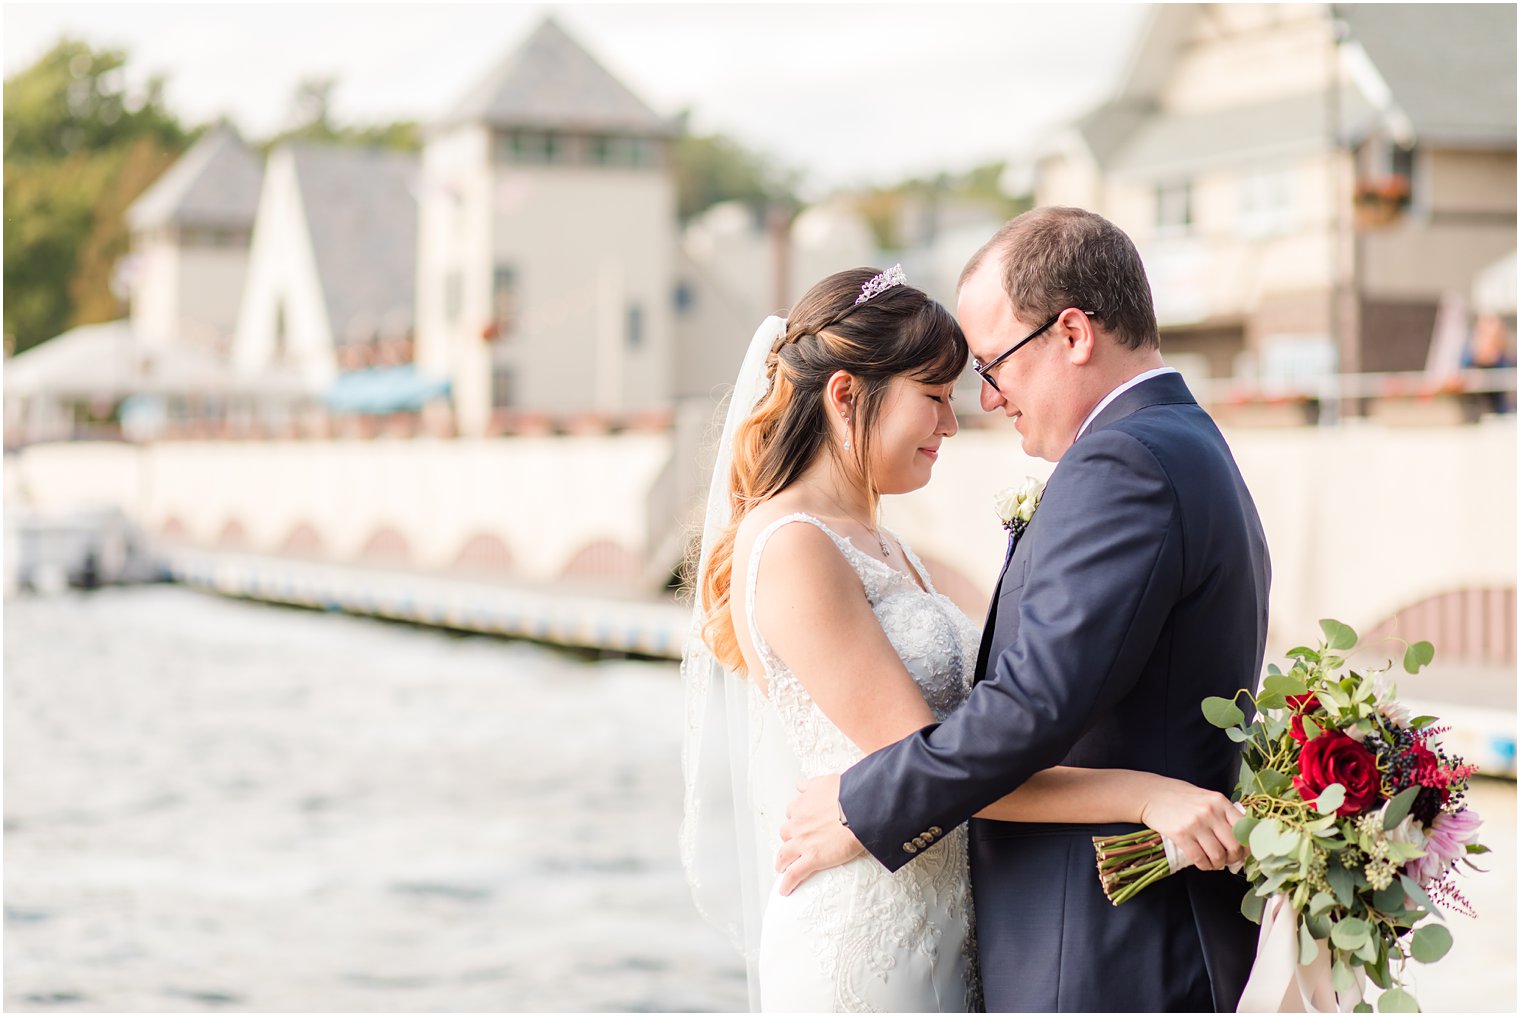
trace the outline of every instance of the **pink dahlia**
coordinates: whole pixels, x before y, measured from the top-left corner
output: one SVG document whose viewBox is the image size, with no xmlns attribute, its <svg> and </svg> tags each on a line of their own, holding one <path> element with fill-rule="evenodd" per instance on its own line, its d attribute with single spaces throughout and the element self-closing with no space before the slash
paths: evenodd
<svg viewBox="0 0 1520 1016">
<path fill-rule="evenodd" d="M 1463 809 L 1455 813 L 1441 813 L 1436 816 L 1428 832 L 1424 846 L 1427 855 L 1410 861 L 1405 867 L 1404 871 L 1424 886 L 1438 878 L 1457 860 L 1466 856 L 1466 844 L 1476 841 L 1477 833 L 1482 821 L 1480 816 L 1472 809 Z"/>
</svg>

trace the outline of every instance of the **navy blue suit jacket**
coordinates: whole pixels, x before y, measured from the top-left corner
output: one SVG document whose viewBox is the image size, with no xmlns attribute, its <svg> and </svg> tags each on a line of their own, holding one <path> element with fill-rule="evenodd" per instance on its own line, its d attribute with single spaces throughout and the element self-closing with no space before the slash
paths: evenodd
<svg viewBox="0 0 1520 1016">
<path fill-rule="evenodd" d="M 1269 558 L 1257 511 L 1224 439 L 1176 373 L 1142 381 L 1110 402 L 1062 458 L 1048 482 L 1034 518 L 1005 563 L 984 630 L 976 687 L 952 717 L 871 755 L 844 774 L 839 798 L 850 825 L 870 852 L 892 871 L 911 860 L 926 829 L 953 827 L 1050 765 L 1149 770 L 1229 794 L 1238 772 L 1239 750 L 1201 714 L 1201 699 L 1256 685 L 1265 648 Z M 1138 826 L 1008 823 L 972 819 L 971 862 L 984 988 L 991 1011 L 1233 1011 L 1254 958 L 1256 927 L 1238 913 L 1246 882 L 1225 872 L 1183 871 L 1116 908 L 1101 894 L 1091 836 L 1133 830 Z"/>
</svg>

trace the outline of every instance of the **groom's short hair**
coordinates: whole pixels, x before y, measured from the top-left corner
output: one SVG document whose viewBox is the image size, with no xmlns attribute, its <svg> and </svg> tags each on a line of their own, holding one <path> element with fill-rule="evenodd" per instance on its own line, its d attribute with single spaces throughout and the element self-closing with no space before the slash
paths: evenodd
<svg viewBox="0 0 1520 1016">
<path fill-rule="evenodd" d="M 1134 349 L 1159 347 L 1159 336 L 1149 283 L 1140 256 L 1129 236 L 1104 217 L 1080 208 L 1052 206 L 1034 209 L 1009 221 L 971 258 L 959 279 L 959 287 L 991 256 L 1001 262 L 1003 287 L 1017 316 L 1034 322 L 1052 316 L 1069 306 L 1094 311 L 1097 319 L 1122 345 Z"/>
</svg>

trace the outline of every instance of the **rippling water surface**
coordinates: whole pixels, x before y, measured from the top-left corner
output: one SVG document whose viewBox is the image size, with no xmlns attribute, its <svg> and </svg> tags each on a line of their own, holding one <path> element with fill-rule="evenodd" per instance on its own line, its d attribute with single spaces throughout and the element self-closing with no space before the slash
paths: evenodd
<svg viewBox="0 0 1520 1016">
<path fill-rule="evenodd" d="M 745 1006 L 742 968 L 725 943 L 695 915 L 678 865 L 680 688 L 673 664 L 585 661 L 541 647 L 232 601 L 165 586 L 5 601 L 5 1008 L 38 1011 L 286 1011 L 731 1010 Z M 1479 919 L 1451 918 L 1457 945 L 1440 965 L 1409 971 L 1426 1009 L 1512 1011 L 1515 1004 L 1515 785 L 1489 781 L 1474 786 L 1473 803 L 1485 816 L 1492 872 L 1467 882 Z"/>
<path fill-rule="evenodd" d="M 678 864 L 680 688 L 673 664 L 582 661 L 546 648 L 212 598 L 177 587 L 152 587 L 43 598 L 18 597 L 5 602 L 5 1000 L 7 1010 L 98 1011 L 730 1010 L 744 1005 L 743 967 L 693 910 Z"/>
</svg>

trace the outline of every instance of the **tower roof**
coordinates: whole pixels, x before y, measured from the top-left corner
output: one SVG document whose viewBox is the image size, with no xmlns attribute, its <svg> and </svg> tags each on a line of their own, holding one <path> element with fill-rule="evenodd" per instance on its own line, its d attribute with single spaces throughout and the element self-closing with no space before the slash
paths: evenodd
<svg viewBox="0 0 1520 1016">
<path fill-rule="evenodd" d="M 168 225 L 251 228 L 257 211 L 263 173 L 262 161 L 227 122 L 219 122 L 208 130 L 128 208 L 127 219 L 131 230 L 139 231 Z"/>
<path fill-rule="evenodd" d="M 597 131 L 648 136 L 670 136 L 675 132 L 672 123 L 658 115 L 550 17 L 546 19 L 511 53 L 493 69 L 443 118 L 443 124 L 484 123 L 494 127 Z"/>
</svg>

